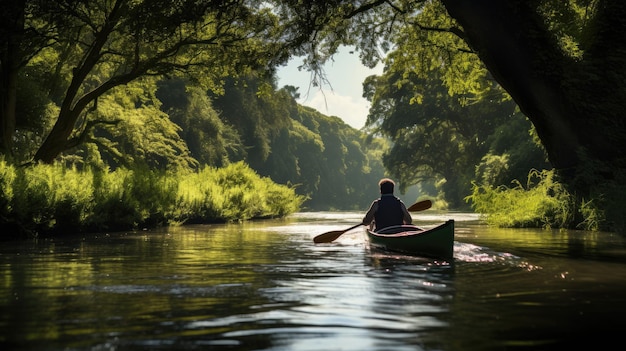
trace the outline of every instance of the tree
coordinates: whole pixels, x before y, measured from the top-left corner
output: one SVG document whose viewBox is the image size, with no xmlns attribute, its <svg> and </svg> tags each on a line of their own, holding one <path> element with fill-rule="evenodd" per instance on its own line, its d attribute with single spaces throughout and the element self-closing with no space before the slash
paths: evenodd
<svg viewBox="0 0 626 351">
<path fill-rule="evenodd" d="M 98 111 L 93 113 L 100 122 L 85 139 L 85 143 L 78 145 L 73 155 L 77 156 L 85 155 L 78 163 L 83 162 L 93 165 L 100 164 L 98 157 L 103 159 L 102 165 L 114 168 L 119 166 L 132 167 L 136 165 L 146 165 L 152 169 L 167 169 L 194 168 L 198 167 L 198 161 L 194 158 L 182 136 L 183 132 L 182 127 L 173 122 L 168 114 L 162 111 L 161 103 L 156 96 L 157 87 L 153 79 L 141 78 L 123 86 L 117 87 L 99 99 Z M 65 160 L 71 160 L 73 156 L 63 155 Z"/>
<path fill-rule="evenodd" d="M 615 146 L 626 143 L 626 127 L 623 122 L 622 109 L 626 96 L 623 82 L 626 77 L 626 40 L 622 34 L 626 26 L 626 3 L 615 1 L 587 1 L 555 2 L 515 0 L 503 1 L 483 0 L 470 3 L 456 0 L 442 0 L 448 11 L 462 27 L 461 36 L 478 56 L 501 86 L 506 89 L 533 124 L 552 164 L 566 180 L 584 195 L 595 185 L 576 181 L 586 165 L 585 157 L 624 172 L 626 158 L 623 149 Z M 610 171 L 602 176 L 608 180 L 615 179 L 617 173 Z"/>
<path fill-rule="evenodd" d="M 515 156 L 507 159 L 506 169 L 517 171 L 520 166 L 527 167 L 521 172 L 501 172 L 502 184 L 507 184 L 518 176 L 525 179 L 530 168 L 540 168 L 544 166 L 542 150 L 533 144 L 528 132 L 531 123 L 516 112 L 516 105 L 501 87 L 497 85 L 473 52 L 449 49 L 464 46 L 460 39 L 447 32 L 435 31 L 425 31 L 415 27 L 403 27 L 393 40 L 395 49 L 387 54 L 385 72 L 380 76 L 370 76 L 364 83 L 365 95 L 372 103 L 367 122 L 369 132 L 382 135 L 393 141 L 393 147 L 384 158 L 385 165 L 395 179 L 405 186 L 434 180 L 439 186 L 438 194 L 453 208 L 466 206 L 465 198 L 470 190 L 475 168 L 488 151 L 498 154 L 514 152 Z M 445 15 L 444 7 L 430 6 L 421 10 L 417 18 L 422 25 L 428 25 L 432 28 L 449 26 L 453 21 Z M 524 160 L 517 156 L 516 147 L 528 144 L 537 153 L 531 154 L 536 158 Z M 497 137 L 505 131 L 509 137 L 508 142 Z M 488 140 L 495 139 L 501 141 L 496 144 Z"/>
<path fill-rule="evenodd" d="M 179 79 L 160 80 L 157 96 L 163 103 L 162 109 L 168 114 L 170 119 L 181 128 L 181 136 L 188 146 L 193 157 L 202 165 L 208 165 L 214 167 L 223 167 L 232 162 L 245 159 L 246 152 L 237 130 L 220 119 L 219 113 L 215 111 L 207 93 L 198 87 L 188 84 L 187 80 Z"/>
<path fill-rule="evenodd" d="M 248 162 L 254 169 L 259 170 L 267 160 L 272 150 L 272 143 L 283 128 L 290 128 L 291 122 L 289 107 L 292 103 L 280 104 L 276 103 L 278 95 L 264 92 L 265 87 L 272 87 L 271 83 L 256 75 L 252 74 L 239 79 L 231 78 L 225 80 L 224 93 L 212 95 L 213 105 L 221 114 L 222 119 L 238 131 L 245 144 Z"/>
<path fill-rule="evenodd" d="M 434 180 L 442 183 L 441 191 L 453 209 L 462 207 L 471 186 L 470 181 L 474 175 L 474 167 L 489 150 L 488 137 L 493 134 L 498 123 L 506 124 L 513 113 L 515 105 L 511 102 L 500 104 L 487 101 L 480 101 L 464 106 L 460 104 L 458 99 L 450 95 L 435 72 L 427 79 L 418 79 L 414 74 L 388 70 L 382 77 L 370 77 L 367 84 L 374 84 L 376 93 L 373 97 L 368 122 L 370 132 L 389 138 L 393 142 L 393 146 L 384 156 L 384 164 L 394 178 L 406 187 L 411 185 Z M 421 97 L 419 103 L 410 100 L 417 93 Z"/>
<path fill-rule="evenodd" d="M 23 20 L 5 23 L 3 30 L 10 34 L 2 43 L 1 76 L 10 76 L 3 80 L 2 99 L 4 103 L 0 112 L 0 123 L 3 151 L 7 153 L 14 132 L 13 75 L 27 63 L 44 67 L 41 72 L 51 72 L 45 77 L 51 99 L 59 105 L 58 118 L 34 156 L 36 161 L 51 162 L 62 152 L 81 144 L 90 130 L 100 122 L 97 118 L 98 99 L 118 87 L 145 76 L 158 76 L 191 72 L 198 82 L 208 89 L 219 91 L 224 77 L 237 75 L 250 67 L 263 67 L 277 50 L 271 41 L 274 36 L 275 22 L 269 10 L 238 0 L 216 1 L 183 0 L 174 2 L 162 0 L 127 1 L 123 0 L 105 1 L 70 0 L 48 1 L 26 0 L 9 2 L 10 15 Z M 21 46 L 15 43 L 27 35 L 26 39 Z"/>
</svg>

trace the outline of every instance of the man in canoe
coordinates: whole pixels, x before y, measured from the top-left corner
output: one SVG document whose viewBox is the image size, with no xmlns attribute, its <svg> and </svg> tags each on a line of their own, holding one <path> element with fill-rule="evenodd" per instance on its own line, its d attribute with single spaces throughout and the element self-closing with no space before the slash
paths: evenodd
<svg viewBox="0 0 626 351">
<path fill-rule="evenodd" d="M 399 198 L 394 195 L 394 190 L 395 184 L 393 180 L 388 178 L 384 178 L 379 181 L 380 194 L 381 194 L 380 198 L 373 201 L 362 222 L 365 225 L 369 225 L 374 228 L 375 231 L 390 226 L 406 224 L 412 224 L 412 218 L 405 205 Z"/>
</svg>

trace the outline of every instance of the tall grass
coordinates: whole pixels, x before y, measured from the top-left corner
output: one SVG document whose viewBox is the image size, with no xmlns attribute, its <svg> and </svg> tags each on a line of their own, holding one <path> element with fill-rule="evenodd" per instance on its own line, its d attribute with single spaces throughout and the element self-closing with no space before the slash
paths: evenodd
<svg viewBox="0 0 626 351">
<path fill-rule="evenodd" d="M 243 162 L 239 162 L 223 168 L 216 168 L 206 167 L 197 172 L 187 174 L 179 183 L 177 203 L 175 207 L 173 219 L 178 221 L 195 222 L 205 222 L 217 219 L 224 221 L 234 221 L 243 219 L 256 218 L 283 217 L 299 210 L 305 198 L 296 194 L 294 188 L 276 184 L 266 177 L 260 177 Z"/>
<path fill-rule="evenodd" d="M 199 171 L 157 171 L 145 168 L 107 170 L 95 169 L 78 170 L 60 165 L 38 165 L 21 168 L 0 160 L 0 225 L 9 236 L 17 231 L 33 234 L 135 229 L 187 223 L 243 221 L 258 218 L 281 217 L 297 211 L 305 200 L 291 187 L 274 183 L 268 178 L 261 177 L 244 163 L 236 163 L 223 168 L 205 168 Z"/>
<path fill-rule="evenodd" d="M 13 192 L 13 188 L 12 186 L 15 181 L 16 175 L 15 167 L 7 163 L 4 159 L 0 159 L 0 221 L 8 222 L 12 211 Z"/>
<path fill-rule="evenodd" d="M 91 214 L 93 209 L 93 179 L 89 177 L 82 177 L 82 173 L 73 168 L 65 168 L 58 165 L 40 165 L 35 167 L 15 168 L 16 179 L 10 186 L 13 192 L 13 197 L 10 202 L 12 210 L 11 215 L 14 220 L 39 232 L 57 229 L 61 230 L 78 226 L 85 222 Z"/>
<path fill-rule="evenodd" d="M 554 170 L 530 170 L 525 187 L 518 181 L 513 182 L 513 187 L 500 186 L 496 187 L 473 184 L 472 194 L 466 197 L 466 201 L 471 202 L 473 209 L 477 212 L 483 214 L 486 221 L 489 225 L 501 227 L 565 228 L 570 226 L 576 214 L 574 200 L 561 183 L 554 180 Z"/>
</svg>

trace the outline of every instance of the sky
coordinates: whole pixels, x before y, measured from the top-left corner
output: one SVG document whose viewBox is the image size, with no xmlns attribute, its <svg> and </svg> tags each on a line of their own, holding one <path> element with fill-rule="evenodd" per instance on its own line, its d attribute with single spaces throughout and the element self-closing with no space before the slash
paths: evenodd
<svg viewBox="0 0 626 351">
<path fill-rule="evenodd" d="M 357 52 L 351 54 L 348 48 L 342 47 L 334 57 L 334 61 L 329 61 L 324 68 L 329 83 L 322 86 L 312 87 L 311 82 L 311 73 L 306 71 L 298 71 L 297 67 L 302 64 L 302 58 L 293 58 L 287 66 L 281 67 L 278 71 L 278 87 L 281 88 L 285 85 L 291 85 L 299 88 L 300 98 L 296 101 L 302 105 L 314 108 L 324 115 L 341 117 L 348 125 L 360 130 L 365 123 L 370 105 L 368 101 L 362 97 L 363 90 L 362 84 L 366 77 L 374 74 L 381 75 L 384 67 L 381 63 L 372 70 L 361 64 Z"/>
</svg>

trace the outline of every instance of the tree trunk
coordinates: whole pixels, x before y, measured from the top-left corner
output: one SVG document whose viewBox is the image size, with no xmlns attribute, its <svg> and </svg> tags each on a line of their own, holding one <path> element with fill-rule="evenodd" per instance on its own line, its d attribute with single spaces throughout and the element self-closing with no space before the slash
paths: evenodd
<svg viewBox="0 0 626 351">
<path fill-rule="evenodd" d="M 575 176 L 579 175 L 588 161 L 599 161 L 612 167 L 614 163 L 624 160 L 623 148 L 615 146 L 625 144 L 626 132 L 621 111 L 626 100 L 622 86 L 625 79 L 625 40 L 623 35 L 626 24 L 626 2 L 610 1 L 599 6 L 592 31 L 592 40 L 581 44 L 584 51 L 584 58 L 577 61 L 563 53 L 555 36 L 546 26 L 545 21 L 538 13 L 537 8 L 541 2 L 528 0 L 442 0 L 450 15 L 462 26 L 466 36 L 465 40 L 477 53 L 488 69 L 499 83 L 512 97 L 526 116 L 532 121 L 551 162 L 568 183 L 577 190 L 586 193 L 592 184 L 575 182 Z M 613 175 L 604 174 L 608 179 Z"/>
<path fill-rule="evenodd" d="M 13 138 L 16 124 L 16 104 L 18 68 L 13 65 L 13 59 L 9 58 L 5 60 L 5 56 L 1 57 L 2 65 L 0 75 L 1 84 L 0 93 L 0 154 L 7 155 L 12 155 Z"/>
<path fill-rule="evenodd" d="M 12 155 L 13 138 L 16 124 L 16 105 L 18 73 L 21 66 L 20 44 L 24 27 L 24 0 L 19 1 L 8 1 L 2 5 L 1 12 L 0 23 L 0 154 L 7 155 Z"/>
<path fill-rule="evenodd" d="M 54 126 L 44 141 L 35 154 L 34 160 L 49 164 L 53 163 L 57 156 L 67 149 L 68 142 L 69 138 L 74 130 L 74 126 L 78 118 L 78 114 L 73 110 L 65 111 L 62 109 Z"/>
</svg>

